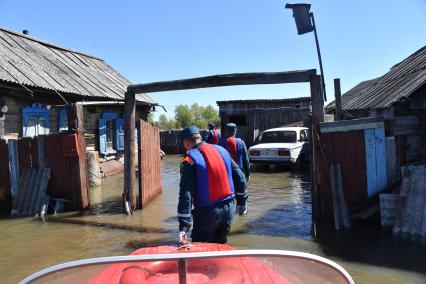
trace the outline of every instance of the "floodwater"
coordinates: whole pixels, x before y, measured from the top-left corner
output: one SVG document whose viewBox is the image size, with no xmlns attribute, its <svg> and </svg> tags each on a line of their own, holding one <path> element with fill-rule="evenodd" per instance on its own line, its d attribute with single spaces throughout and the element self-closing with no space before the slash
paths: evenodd
<svg viewBox="0 0 426 284">
<path fill-rule="evenodd" d="M 0 283 L 15 283 L 29 274 L 46 267 L 63 262 L 86 258 L 117 255 L 125 255 L 140 247 L 169 244 L 176 244 L 178 236 L 178 225 L 176 215 L 179 179 L 179 157 L 170 155 L 162 161 L 163 194 L 141 211 L 137 211 L 131 216 L 123 215 L 121 207 L 122 175 L 111 176 L 105 179 L 103 185 L 91 190 L 92 209 L 83 213 L 68 213 L 55 216 L 49 216 L 43 220 L 38 218 L 10 219 L 0 220 Z M 229 238 L 229 244 L 237 248 L 252 249 L 277 249 L 301 251 L 320 255 L 332 259 L 347 269 L 357 283 L 426 283 L 426 248 L 410 242 L 392 238 L 390 232 L 379 232 L 376 228 L 368 227 L 353 230 L 352 233 L 323 235 L 319 242 L 311 240 L 310 190 L 309 175 L 303 172 L 289 172 L 276 170 L 253 173 L 249 186 L 249 210 L 246 216 L 236 216 Z"/>
</svg>

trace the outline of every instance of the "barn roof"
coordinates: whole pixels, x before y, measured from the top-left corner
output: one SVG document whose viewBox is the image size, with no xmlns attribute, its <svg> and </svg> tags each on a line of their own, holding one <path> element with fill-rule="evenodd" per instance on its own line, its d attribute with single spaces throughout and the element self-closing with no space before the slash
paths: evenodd
<svg viewBox="0 0 426 284">
<path fill-rule="evenodd" d="M 391 68 L 389 72 L 378 78 L 362 82 L 341 96 L 342 108 L 347 110 L 352 109 L 374 109 L 390 107 L 394 103 L 408 97 L 426 83 L 426 45 L 402 61 Z M 334 101 L 327 106 L 327 110 L 331 110 L 335 108 Z"/>
<path fill-rule="evenodd" d="M 277 104 L 282 103 L 301 102 L 310 102 L 311 98 L 309 97 L 300 97 L 296 98 L 292 98 L 274 99 L 259 99 L 239 100 L 235 100 L 219 101 L 215 102 L 219 105 L 219 104 L 236 103 L 275 103 Z"/>
<path fill-rule="evenodd" d="M 124 100 L 124 95 L 130 82 L 116 71 L 103 60 L 99 58 L 80 52 L 65 48 L 42 41 L 23 34 L 2 28 L 0 28 L 0 81 L 18 84 L 28 87 L 36 87 L 74 95 L 82 96 L 85 100 Z M 149 104 L 156 104 L 150 96 L 144 94 L 136 95 L 137 101 Z"/>
</svg>

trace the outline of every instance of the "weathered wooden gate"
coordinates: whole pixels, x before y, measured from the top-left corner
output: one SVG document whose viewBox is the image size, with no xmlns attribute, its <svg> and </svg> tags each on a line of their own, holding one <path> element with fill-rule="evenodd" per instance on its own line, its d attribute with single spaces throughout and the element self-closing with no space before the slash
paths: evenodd
<svg viewBox="0 0 426 284">
<path fill-rule="evenodd" d="M 159 129 L 140 119 L 137 124 L 138 134 L 138 169 L 139 191 L 138 207 L 141 208 L 162 192 L 161 164 L 160 151 L 160 133 Z"/>
<path fill-rule="evenodd" d="M 350 211 L 358 207 L 368 199 L 382 191 L 388 185 L 384 125 L 383 120 L 375 118 L 366 118 L 344 121 L 321 123 L 320 143 L 322 150 L 321 158 L 317 159 L 320 179 L 321 208 L 325 215 L 332 215 L 333 210 L 332 193 L 329 170 L 331 165 L 340 165 L 343 184 L 343 193 Z"/>
</svg>

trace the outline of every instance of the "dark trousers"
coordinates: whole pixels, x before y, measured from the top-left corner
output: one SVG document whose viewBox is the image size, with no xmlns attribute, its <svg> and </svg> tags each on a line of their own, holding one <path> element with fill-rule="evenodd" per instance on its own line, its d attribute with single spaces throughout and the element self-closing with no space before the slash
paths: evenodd
<svg viewBox="0 0 426 284">
<path fill-rule="evenodd" d="M 191 237 L 193 242 L 206 242 L 223 244 L 227 242 L 227 238 L 233 219 L 234 209 L 234 201 L 232 199 L 210 206 L 197 207 L 192 211 L 193 219 L 193 228 Z"/>
</svg>

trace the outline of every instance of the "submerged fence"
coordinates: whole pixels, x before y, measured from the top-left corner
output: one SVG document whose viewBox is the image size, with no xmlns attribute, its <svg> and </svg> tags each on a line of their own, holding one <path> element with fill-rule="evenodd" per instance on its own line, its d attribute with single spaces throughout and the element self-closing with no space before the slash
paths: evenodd
<svg viewBox="0 0 426 284">
<path fill-rule="evenodd" d="M 78 210 L 87 209 L 89 205 L 88 186 L 86 163 L 86 151 L 83 133 L 63 133 L 59 134 L 44 135 L 32 138 L 22 138 L 18 140 L 0 140 L 0 209 L 7 210 L 11 207 L 11 202 L 20 189 L 19 178 L 25 169 L 34 168 L 51 168 L 51 175 L 47 189 L 47 194 L 52 198 L 59 198 L 68 200 L 71 205 L 71 209 Z"/>
</svg>

